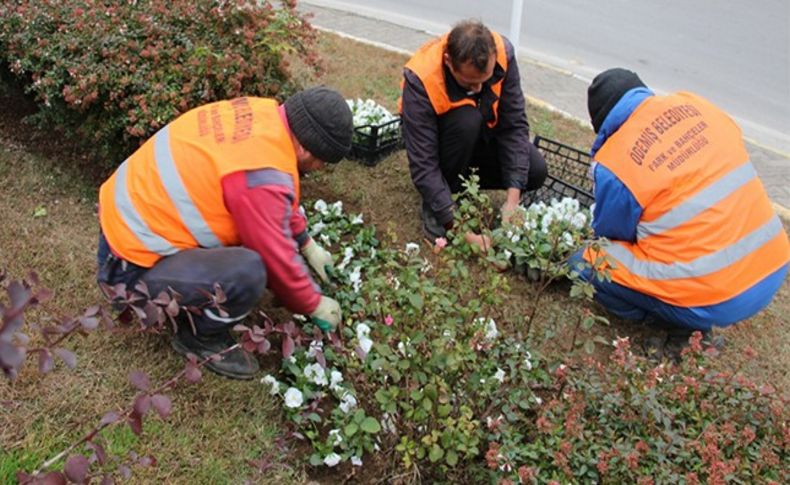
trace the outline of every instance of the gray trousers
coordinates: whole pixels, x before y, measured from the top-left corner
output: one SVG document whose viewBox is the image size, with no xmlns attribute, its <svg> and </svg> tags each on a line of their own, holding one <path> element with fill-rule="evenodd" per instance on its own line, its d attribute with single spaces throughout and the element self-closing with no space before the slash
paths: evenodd
<svg viewBox="0 0 790 485">
<path fill-rule="evenodd" d="M 150 295 L 154 298 L 161 292 L 171 289 L 181 295 L 181 306 L 203 306 L 210 300 L 206 295 L 215 293 L 214 286 L 218 283 L 227 298 L 220 306 L 228 314 L 222 317 L 216 308 L 207 308 L 200 314 L 191 314 L 198 334 L 209 335 L 225 332 L 246 317 L 259 301 L 266 287 L 266 271 L 260 256 L 254 251 L 241 247 L 225 247 L 210 249 L 197 248 L 185 250 L 161 259 L 152 268 L 145 268 L 118 258 L 111 252 L 104 235 L 100 233 L 97 257 L 98 266 L 97 281 L 113 286 L 123 282 L 129 292 L 140 280 L 146 284 Z M 179 314 L 179 321 L 185 322 L 187 316 Z"/>
</svg>

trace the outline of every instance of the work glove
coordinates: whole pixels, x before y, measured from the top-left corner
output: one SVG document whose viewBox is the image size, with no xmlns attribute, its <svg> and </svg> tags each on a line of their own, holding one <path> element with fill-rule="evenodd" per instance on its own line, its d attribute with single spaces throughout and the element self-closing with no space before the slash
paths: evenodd
<svg viewBox="0 0 790 485">
<path fill-rule="evenodd" d="M 339 303 L 336 300 L 322 295 L 319 304 L 316 308 L 310 315 L 313 322 L 323 331 L 328 333 L 334 331 L 340 323 L 342 316 Z"/>
<path fill-rule="evenodd" d="M 324 283 L 328 283 L 329 279 L 327 275 L 327 268 L 332 268 L 333 266 L 332 256 L 329 252 L 319 245 L 311 238 L 310 238 L 301 251 L 310 266 Z"/>
</svg>

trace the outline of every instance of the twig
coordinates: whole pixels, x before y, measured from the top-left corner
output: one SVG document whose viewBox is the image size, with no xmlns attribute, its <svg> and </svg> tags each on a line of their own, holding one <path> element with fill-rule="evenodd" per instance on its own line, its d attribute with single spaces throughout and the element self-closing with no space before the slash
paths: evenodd
<svg viewBox="0 0 790 485">
<path fill-rule="evenodd" d="M 32 475 L 35 476 L 48 468 L 79 446 L 91 440 L 105 428 L 109 426 L 120 422 L 134 411 L 134 403 L 118 416 L 118 419 L 101 423 L 73 444 L 53 457 L 43 463 Z M 173 377 L 152 391 L 146 391 L 150 394 L 156 394 L 174 385 L 186 372 L 186 368 L 179 372 Z M 216 356 L 221 356 L 241 346 L 237 343 L 196 363 L 198 368 L 202 367 L 210 360 Z"/>
</svg>

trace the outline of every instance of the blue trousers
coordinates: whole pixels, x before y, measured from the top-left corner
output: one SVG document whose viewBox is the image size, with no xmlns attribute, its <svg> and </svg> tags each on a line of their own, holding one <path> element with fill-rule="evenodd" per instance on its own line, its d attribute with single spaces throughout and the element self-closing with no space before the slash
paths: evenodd
<svg viewBox="0 0 790 485">
<path fill-rule="evenodd" d="M 595 300 L 616 316 L 626 320 L 640 321 L 650 316 L 671 325 L 695 330 L 708 331 L 714 326 L 722 327 L 730 325 L 752 316 L 769 304 L 773 296 L 781 286 L 788 270 L 786 263 L 783 267 L 739 295 L 731 299 L 714 305 L 693 307 L 676 306 L 614 282 L 600 281 L 593 276 L 592 269 L 588 267 L 580 273 L 583 279 L 592 283 L 596 290 Z M 577 269 L 579 263 L 585 263 L 580 250 L 570 258 L 569 263 L 573 269 Z"/>
</svg>

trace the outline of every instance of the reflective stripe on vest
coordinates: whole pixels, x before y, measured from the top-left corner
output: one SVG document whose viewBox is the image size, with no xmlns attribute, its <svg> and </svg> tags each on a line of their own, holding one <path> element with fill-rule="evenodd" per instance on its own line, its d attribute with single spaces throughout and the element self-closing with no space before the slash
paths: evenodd
<svg viewBox="0 0 790 485">
<path fill-rule="evenodd" d="M 716 204 L 730 195 L 757 176 L 752 163 L 746 163 L 735 169 L 702 191 L 656 220 L 649 222 L 640 222 L 637 227 L 637 238 L 640 239 L 667 231 L 680 226 Z"/>
<path fill-rule="evenodd" d="M 440 38 L 431 40 L 419 48 L 415 54 L 404 66 L 415 73 L 422 83 L 430 102 L 437 116 L 442 115 L 451 110 L 463 106 L 477 106 L 475 100 L 465 97 L 456 101 L 451 101 L 447 92 L 444 69 L 444 60 L 443 56 L 446 49 L 448 33 Z M 491 32 L 495 42 L 496 52 L 496 62 L 506 73 L 508 68 L 507 54 L 503 38 L 497 32 Z M 505 76 L 489 87 L 497 97 L 492 106 L 494 119 L 486 124 L 491 128 L 497 125 L 499 101 Z M 398 112 L 402 114 L 402 98 L 398 99 Z M 401 92 L 404 86 L 405 79 L 401 79 Z"/>
<path fill-rule="evenodd" d="M 126 182 L 126 174 L 128 166 L 128 160 L 122 163 L 117 170 L 116 177 L 115 203 L 121 217 L 125 223 L 148 249 L 153 252 L 163 256 L 167 256 L 177 253 L 178 249 L 173 246 L 165 239 L 154 233 L 135 210 L 128 192 Z"/>
<path fill-rule="evenodd" d="M 615 243 L 605 245 L 604 249 L 633 274 L 651 280 L 666 280 L 701 277 L 724 269 L 735 262 L 739 261 L 764 245 L 783 232 L 783 225 L 775 215 L 771 220 L 733 244 L 715 252 L 688 262 L 662 263 L 638 260 L 630 251 L 623 246 Z"/>
<path fill-rule="evenodd" d="M 222 243 L 205 221 L 184 186 L 172 155 L 170 147 L 169 126 L 165 126 L 155 135 L 154 146 L 154 155 L 161 179 L 165 189 L 187 229 L 192 235 L 201 247 L 208 248 L 221 247 Z M 149 247 L 153 251 L 165 255 L 159 251 L 155 251 Z"/>
</svg>

